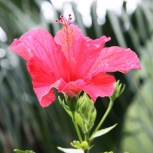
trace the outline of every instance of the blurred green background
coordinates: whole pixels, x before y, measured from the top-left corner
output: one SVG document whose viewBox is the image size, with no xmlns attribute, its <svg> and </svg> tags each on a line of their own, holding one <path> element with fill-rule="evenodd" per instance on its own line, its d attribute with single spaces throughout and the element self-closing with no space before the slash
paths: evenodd
<svg viewBox="0 0 153 153">
<path fill-rule="evenodd" d="M 85 35 L 94 39 L 99 37 L 102 35 L 110 36 L 112 40 L 106 44 L 109 46 L 118 45 L 126 48 L 130 48 L 136 52 L 140 59 L 142 67 L 142 71 L 134 70 L 125 75 L 118 72 L 114 74 L 116 78 L 121 80 L 122 83 L 126 84 L 126 88 L 123 94 L 115 102 L 113 109 L 107 119 L 102 128 L 118 123 L 118 126 L 110 132 L 110 133 L 98 138 L 94 142 L 95 146 L 92 148 L 91 153 L 100 153 L 106 151 L 114 151 L 114 153 L 122 153 L 127 150 L 130 153 L 153 153 L 153 0 L 142 0 L 134 11 L 130 13 L 127 8 L 127 2 L 123 3 L 119 13 L 108 10 L 105 17 L 98 15 L 97 7 L 99 8 L 99 12 L 103 12 L 102 5 L 95 1 L 93 1 L 89 11 L 89 22 L 85 22 L 86 16 L 84 16 L 78 11 L 76 3 L 72 2 L 65 3 L 60 9 L 54 7 L 52 1 L 38 0 L 0 0 L 0 153 L 12 153 L 14 148 L 25 150 L 26 149 L 35 151 L 37 153 L 58 153 L 57 146 L 66 147 L 70 147 L 70 142 L 77 139 L 72 123 L 69 117 L 57 101 L 45 109 L 40 106 L 33 91 L 30 77 L 26 69 L 26 65 L 25 61 L 15 54 L 8 50 L 8 46 L 12 43 L 13 39 L 19 37 L 24 33 L 29 30 L 40 27 L 48 30 L 54 36 L 61 27 L 53 21 L 64 13 L 72 13 L 74 19 L 73 22 L 79 26 Z M 95 104 L 98 114 L 96 122 L 98 122 L 108 106 L 108 98 L 98 98 Z"/>
</svg>

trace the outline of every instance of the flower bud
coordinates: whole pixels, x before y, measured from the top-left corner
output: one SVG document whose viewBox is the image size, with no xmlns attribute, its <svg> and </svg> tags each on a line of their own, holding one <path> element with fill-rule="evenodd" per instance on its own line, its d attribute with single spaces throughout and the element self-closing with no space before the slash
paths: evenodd
<svg viewBox="0 0 153 153">
<path fill-rule="evenodd" d="M 76 111 L 76 109 L 77 111 L 80 105 L 79 101 L 78 100 L 79 97 L 74 96 L 72 97 L 71 98 L 66 95 L 64 95 L 64 98 L 62 98 L 58 97 L 58 99 L 61 105 L 63 106 L 68 110 L 72 112 Z"/>
<path fill-rule="evenodd" d="M 113 101 L 121 95 L 125 88 L 125 85 L 121 83 L 120 83 L 119 79 L 115 84 L 115 89 L 113 95 L 110 97 L 109 98 Z"/>
<path fill-rule="evenodd" d="M 74 148 L 86 150 L 89 146 L 87 141 L 84 141 L 80 143 L 79 141 L 73 141 L 71 144 Z"/>
</svg>

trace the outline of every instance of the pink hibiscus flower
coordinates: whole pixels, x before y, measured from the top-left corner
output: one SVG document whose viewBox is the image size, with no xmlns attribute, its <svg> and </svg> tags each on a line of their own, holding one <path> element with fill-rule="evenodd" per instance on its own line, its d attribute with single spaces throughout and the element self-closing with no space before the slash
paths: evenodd
<svg viewBox="0 0 153 153">
<path fill-rule="evenodd" d="M 53 88 L 59 89 L 57 90 L 63 93 L 70 97 L 76 96 L 82 91 L 86 92 L 95 102 L 97 97 L 112 96 L 114 89 L 115 78 L 105 72 L 111 72 L 120 71 L 125 73 L 132 69 L 141 69 L 137 55 L 130 49 L 126 49 L 116 46 L 104 48 L 105 43 L 111 39 L 110 37 L 103 36 L 99 39 L 93 40 L 88 37 L 85 37 L 80 29 L 75 25 L 68 23 L 72 19 L 70 14 L 67 22 L 62 15 L 60 20 L 55 21 L 64 25 L 62 29 L 58 31 L 54 39 L 47 30 L 41 29 L 32 30 L 28 32 L 23 35 L 18 39 L 14 39 L 13 43 L 10 45 L 9 49 L 15 52 L 27 61 L 27 68 L 33 80 L 33 87 L 35 92 L 42 107 L 46 107 L 50 105 L 55 99 L 55 94 Z"/>
</svg>

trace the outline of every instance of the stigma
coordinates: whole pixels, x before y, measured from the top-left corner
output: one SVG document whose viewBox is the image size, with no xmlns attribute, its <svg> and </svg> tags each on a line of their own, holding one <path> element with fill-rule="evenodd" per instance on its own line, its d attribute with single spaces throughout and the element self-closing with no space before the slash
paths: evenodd
<svg viewBox="0 0 153 153">
<path fill-rule="evenodd" d="M 55 22 L 63 25 L 66 27 L 71 23 L 69 22 L 73 19 L 72 18 L 70 13 L 68 16 L 69 17 L 67 21 L 64 16 L 65 15 L 61 15 L 60 17 L 61 19 L 60 20 L 56 19 Z"/>
</svg>

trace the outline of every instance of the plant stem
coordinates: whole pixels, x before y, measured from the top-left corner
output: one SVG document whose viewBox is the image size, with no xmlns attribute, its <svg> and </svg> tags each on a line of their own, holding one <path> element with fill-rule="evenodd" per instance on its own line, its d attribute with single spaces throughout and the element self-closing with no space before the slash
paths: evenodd
<svg viewBox="0 0 153 153">
<path fill-rule="evenodd" d="M 72 114 L 72 118 L 74 125 L 75 128 L 80 142 L 82 142 L 82 138 L 77 124 L 76 122 L 75 115 L 75 111 L 73 111 Z"/>
<path fill-rule="evenodd" d="M 113 102 L 111 98 L 110 99 L 109 105 L 104 115 L 99 123 L 92 134 L 90 138 L 91 140 L 92 138 L 92 137 L 99 129 L 105 120 L 112 108 L 113 104 Z"/>
<path fill-rule="evenodd" d="M 88 141 L 88 137 L 89 139 L 88 135 L 90 134 L 86 133 L 85 132 L 84 137 L 85 141 Z"/>
<path fill-rule="evenodd" d="M 85 150 L 84 153 L 89 153 L 89 150 Z"/>
</svg>

